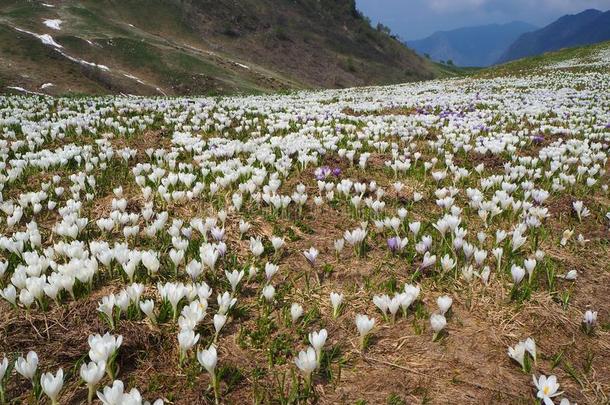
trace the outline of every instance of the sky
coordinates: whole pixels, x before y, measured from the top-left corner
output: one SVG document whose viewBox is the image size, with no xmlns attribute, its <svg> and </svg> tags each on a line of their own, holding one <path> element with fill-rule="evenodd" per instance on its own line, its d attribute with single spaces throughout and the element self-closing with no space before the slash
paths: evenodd
<svg viewBox="0 0 610 405">
<path fill-rule="evenodd" d="M 518 20 L 527 22 L 541 27 L 566 14 L 573 14 L 590 8 L 594 8 L 605 11 L 610 9 L 610 0 L 356 0 L 358 9 L 370 18 L 374 24 L 381 22 L 391 28 L 392 32 L 407 40 L 420 39 L 440 30 L 448 30 L 468 26 L 496 23 L 505 23 Z"/>
</svg>

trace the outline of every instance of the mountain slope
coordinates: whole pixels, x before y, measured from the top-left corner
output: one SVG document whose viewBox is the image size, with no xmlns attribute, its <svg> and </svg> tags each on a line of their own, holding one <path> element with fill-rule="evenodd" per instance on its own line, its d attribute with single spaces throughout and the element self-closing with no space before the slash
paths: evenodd
<svg viewBox="0 0 610 405">
<path fill-rule="evenodd" d="M 241 92 L 264 92 L 298 88 L 340 87 L 391 83 L 432 78 L 435 70 L 431 64 L 386 34 L 373 29 L 356 9 L 354 0 L 330 0 L 322 3 L 317 0 L 55 0 L 37 1 L 5 0 L 0 5 L 0 82 L 7 86 L 54 94 L 81 93 L 104 94 L 108 93 L 153 94 L 229 94 Z"/>
<path fill-rule="evenodd" d="M 610 41 L 606 41 L 595 44 L 561 49 L 534 56 L 527 57 L 501 64 L 493 66 L 473 72 L 472 77 L 479 78 L 508 77 L 521 77 L 535 74 L 538 75 L 544 75 L 559 70 L 572 73 L 581 72 L 607 74 L 610 61 Z"/>
<path fill-rule="evenodd" d="M 575 15 L 567 15 L 539 30 L 524 34 L 515 41 L 496 62 L 501 63 L 529 56 L 539 55 L 546 52 L 568 47 L 580 46 L 610 40 L 610 11 L 602 12 L 598 10 L 590 9 Z"/>
<path fill-rule="evenodd" d="M 407 42 L 407 45 L 421 54 L 428 54 L 434 60 L 450 60 L 458 66 L 488 66 L 492 64 L 499 58 L 509 45 L 513 43 L 521 34 L 536 29 L 534 25 L 517 21 L 501 25 L 497 24 L 469 27 L 446 31 L 439 31 L 426 38 Z"/>
</svg>

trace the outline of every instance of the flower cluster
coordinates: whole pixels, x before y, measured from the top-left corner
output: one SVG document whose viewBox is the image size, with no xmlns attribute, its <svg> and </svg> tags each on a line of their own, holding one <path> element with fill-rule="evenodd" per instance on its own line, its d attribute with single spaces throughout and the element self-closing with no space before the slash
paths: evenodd
<svg viewBox="0 0 610 405">
<path fill-rule="evenodd" d="M 21 341 L 7 344 L 16 358 L 0 362 L 0 400 L 28 402 L 21 390 L 13 390 L 13 377 L 30 382 L 35 399 L 46 395 L 53 404 L 60 402 L 64 381 L 74 390 L 80 377 L 87 387 L 89 403 L 97 396 L 104 404 L 145 404 L 137 388 L 125 391 L 131 375 L 119 366 L 125 362 L 130 330 L 160 335 L 177 378 L 191 378 L 193 369 L 207 372 L 216 403 L 228 390 L 235 343 L 268 373 L 283 373 L 273 366 L 293 362 L 304 378 L 307 395 L 291 398 L 306 403 L 343 363 L 336 357 L 358 345 L 358 359 L 384 355 L 365 349 L 386 343 L 371 336 L 432 334 L 436 349 L 448 344 L 478 309 L 502 304 L 511 310 L 503 325 L 518 323 L 524 303 L 538 299 L 569 316 L 580 314 L 565 327 L 580 323 L 591 342 L 598 338 L 607 312 L 594 310 L 599 301 L 570 300 L 584 282 L 595 282 L 608 221 L 608 166 L 610 127 L 609 74 L 566 70 L 557 65 L 531 76 L 427 82 L 407 85 L 246 97 L 181 99 L 113 97 L 60 99 L 0 96 L 0 307 L 14 318 L 66 321 L 84 307 L 101 318 L 98 329 L 79 337 L 88 347 L 76 373 L 63 371 L 77 367 L 53 358 L 53 372 L 40 373 L 37 354 Z M 529 373 L 538 360 L 535 341 L 529 338 L 508 349 L 508 355 Z M 549 405 L 560 392 L 556 376 L 534 377 L 537 397 Z M 333 348 L 325 344 L 332 332 Z M 555 348 L 543 346 L 549 357 Z"/>
</svg>

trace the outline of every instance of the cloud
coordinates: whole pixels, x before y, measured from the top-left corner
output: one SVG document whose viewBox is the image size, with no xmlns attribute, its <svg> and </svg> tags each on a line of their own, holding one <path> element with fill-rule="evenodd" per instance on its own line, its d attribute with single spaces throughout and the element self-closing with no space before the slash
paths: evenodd
<svg viewBox="0 0 610 405">
<path fill-rule="evenodd" d="M 440 12 L 446 12 L 454 10 L 463 10 L 467 8 L 475 8 L 479 7 L 489 0 L 429 0 L 428 4 L 431 9 Z"/>
<path fill-rule="evenodd" d="M 519 20 L 542 26 L 546 25 L 565 14 L 574 14 L 589 8 L 596 8 L 604 11 L 610 9 L 610 0 L 357 0 L 357 6 L 375 22 L 381 22 L 387 25 L 396 33 L 405 39 L 418 39 L 429 35 L 438 30 L 449 30 L 466 26 L 481 25 L 495 23 L 504 23 Z"/>
</svg>

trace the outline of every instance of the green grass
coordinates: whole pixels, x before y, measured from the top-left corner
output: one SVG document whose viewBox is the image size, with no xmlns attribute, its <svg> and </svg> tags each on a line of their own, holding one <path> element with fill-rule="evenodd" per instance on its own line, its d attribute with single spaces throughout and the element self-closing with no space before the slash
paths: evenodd
<svg viewBox="0 0 610 405">
<path fill-rule="evenodd" d="M 23 3 L 14 1 L 0 6 L 10 24 L 38 32 L 42 30 L 40 18 L 34 16 L 41 12 L 47 12 L 49 18 L 54 15 L 66 22 L 61 32 L 54 35 L 55 40 L 65 46 L 68 53 L 88 61 L 109 66 L 113 73 L 101 75 L 94 71 L 85 74 L 77 64 L 65 60 L 32 36 L 18 33 L 8 26 L 0 26 L 0 53 L 5 60 L 16 60 L 34 71 L 36 66 L 51 65 L 67 65 L 60 70 L 67 73 L 66 81 L 72 83 L 88 82 L 102 80 L 102 87 L 128 89 L 141 86 L 123 76 L 121 70 L 140 77 L 147 82 L 168 89 L 178 88 L 180 92 L 204 94 L 210 95 L 232 93 L 259 93 L 265 90 L 253 78 L 243 77 L 238 73 L 219 65 L 210 58 L 166 45 L 162 32 L 172 32 L 171 40 L 192 39 L 193 33 L 183 19 L 177 6 L 162 0 L 152 0 L 155 4 L 151 5 L 149 1 L 130 1 L 117 3 L 105 1 L 68 2 L 50 10 L 37 3 Z M 5 72 L 3 81 L 7 83 L 28 83 L 18 79 L 17 72 Z M 83 39 L 94 40 L 103 46 L 90 46 Z M 46 80 L 47 72 L 36 72 L 41 76 L 40 80 Z M 129 23 L 137 26 L 130 29 Z"/>
<path fill-rule="evenodd" d="M 65 9 L 71 18 L 70 29 L 74 34 L 100 36 L 100 35 L 115 36 L 129 36 L 129 31 L 124 27 L 122 27 L 104 17 L 103 14 L 97 13 L 80 5 L 69 5 Z"/>
<path fill-rule="evenodd" d="M 483 68 L 473 67 L 461 67 L 453 65 L 442 64 L 437 62 L 432 62 L 436 73 L 439 78 L 468 76 L 479 72 Z"/>
<path fill-rule="evenodd" d="M 70 91 L 83 92 L 90 94 L 101 94 L 103 90 L 101 86 L 83 75 L 80 66 L 62 57 L 49 47 L 44 45 L 37 39 L 27 34 L 18 32 L 11 28 L 0 23 L 0 60 L 11 61 L 11 65 L 0 64 L 0 77 L 2 77 L 2 87 L 19 85 L 30 90 L 32 82 L 34 86 L 40 86 L 40 82 L 51 81 L 59 85 L 59 81 L 51 78 L 61 76 L 61 80 L 70 86 L 74 83 L 78 83 L 78 87 L 74 88 Z M 47 67 L 44 71 L 39 70 L 40 65 Z"/>
<path fill-rule="evenodd" d="M 0 25 L 0 55 L 6 58 L 22 58 L 34 62 L 42 62 L 48 55 L 48 50 L 36 39 L 24 33 L 19 33 L 8 27 Z"/>
<path fill-rule="evenodd" d="M 37 14 L 41 14 L 47 9 L 38 2 L 15 1 L 3 0 L 2 4 L 0 7 L 1 14 L 6 17 L 10 18 L 31 19 L 36 18 Z"/>
<path fill-rule="evenodd" d="M 545 53 L 541 55 L 521 59 L 485 69 L 479 72 L 477 76 L 484 77 L 494 77 L 523 74 L 556 63 L 569 60 L 576 59 L 586 62 L 588 61 L 601 50 L 610 48 L 610 41 L 606 41 L 601 43 L 587 46 L 570 48 L 564 49 L 557 51 Z M 587 67 L 588 70 L 596 70 L 593 68 Z M 600 69 L 608 70 L 606 67 Z"/>
</svg>

